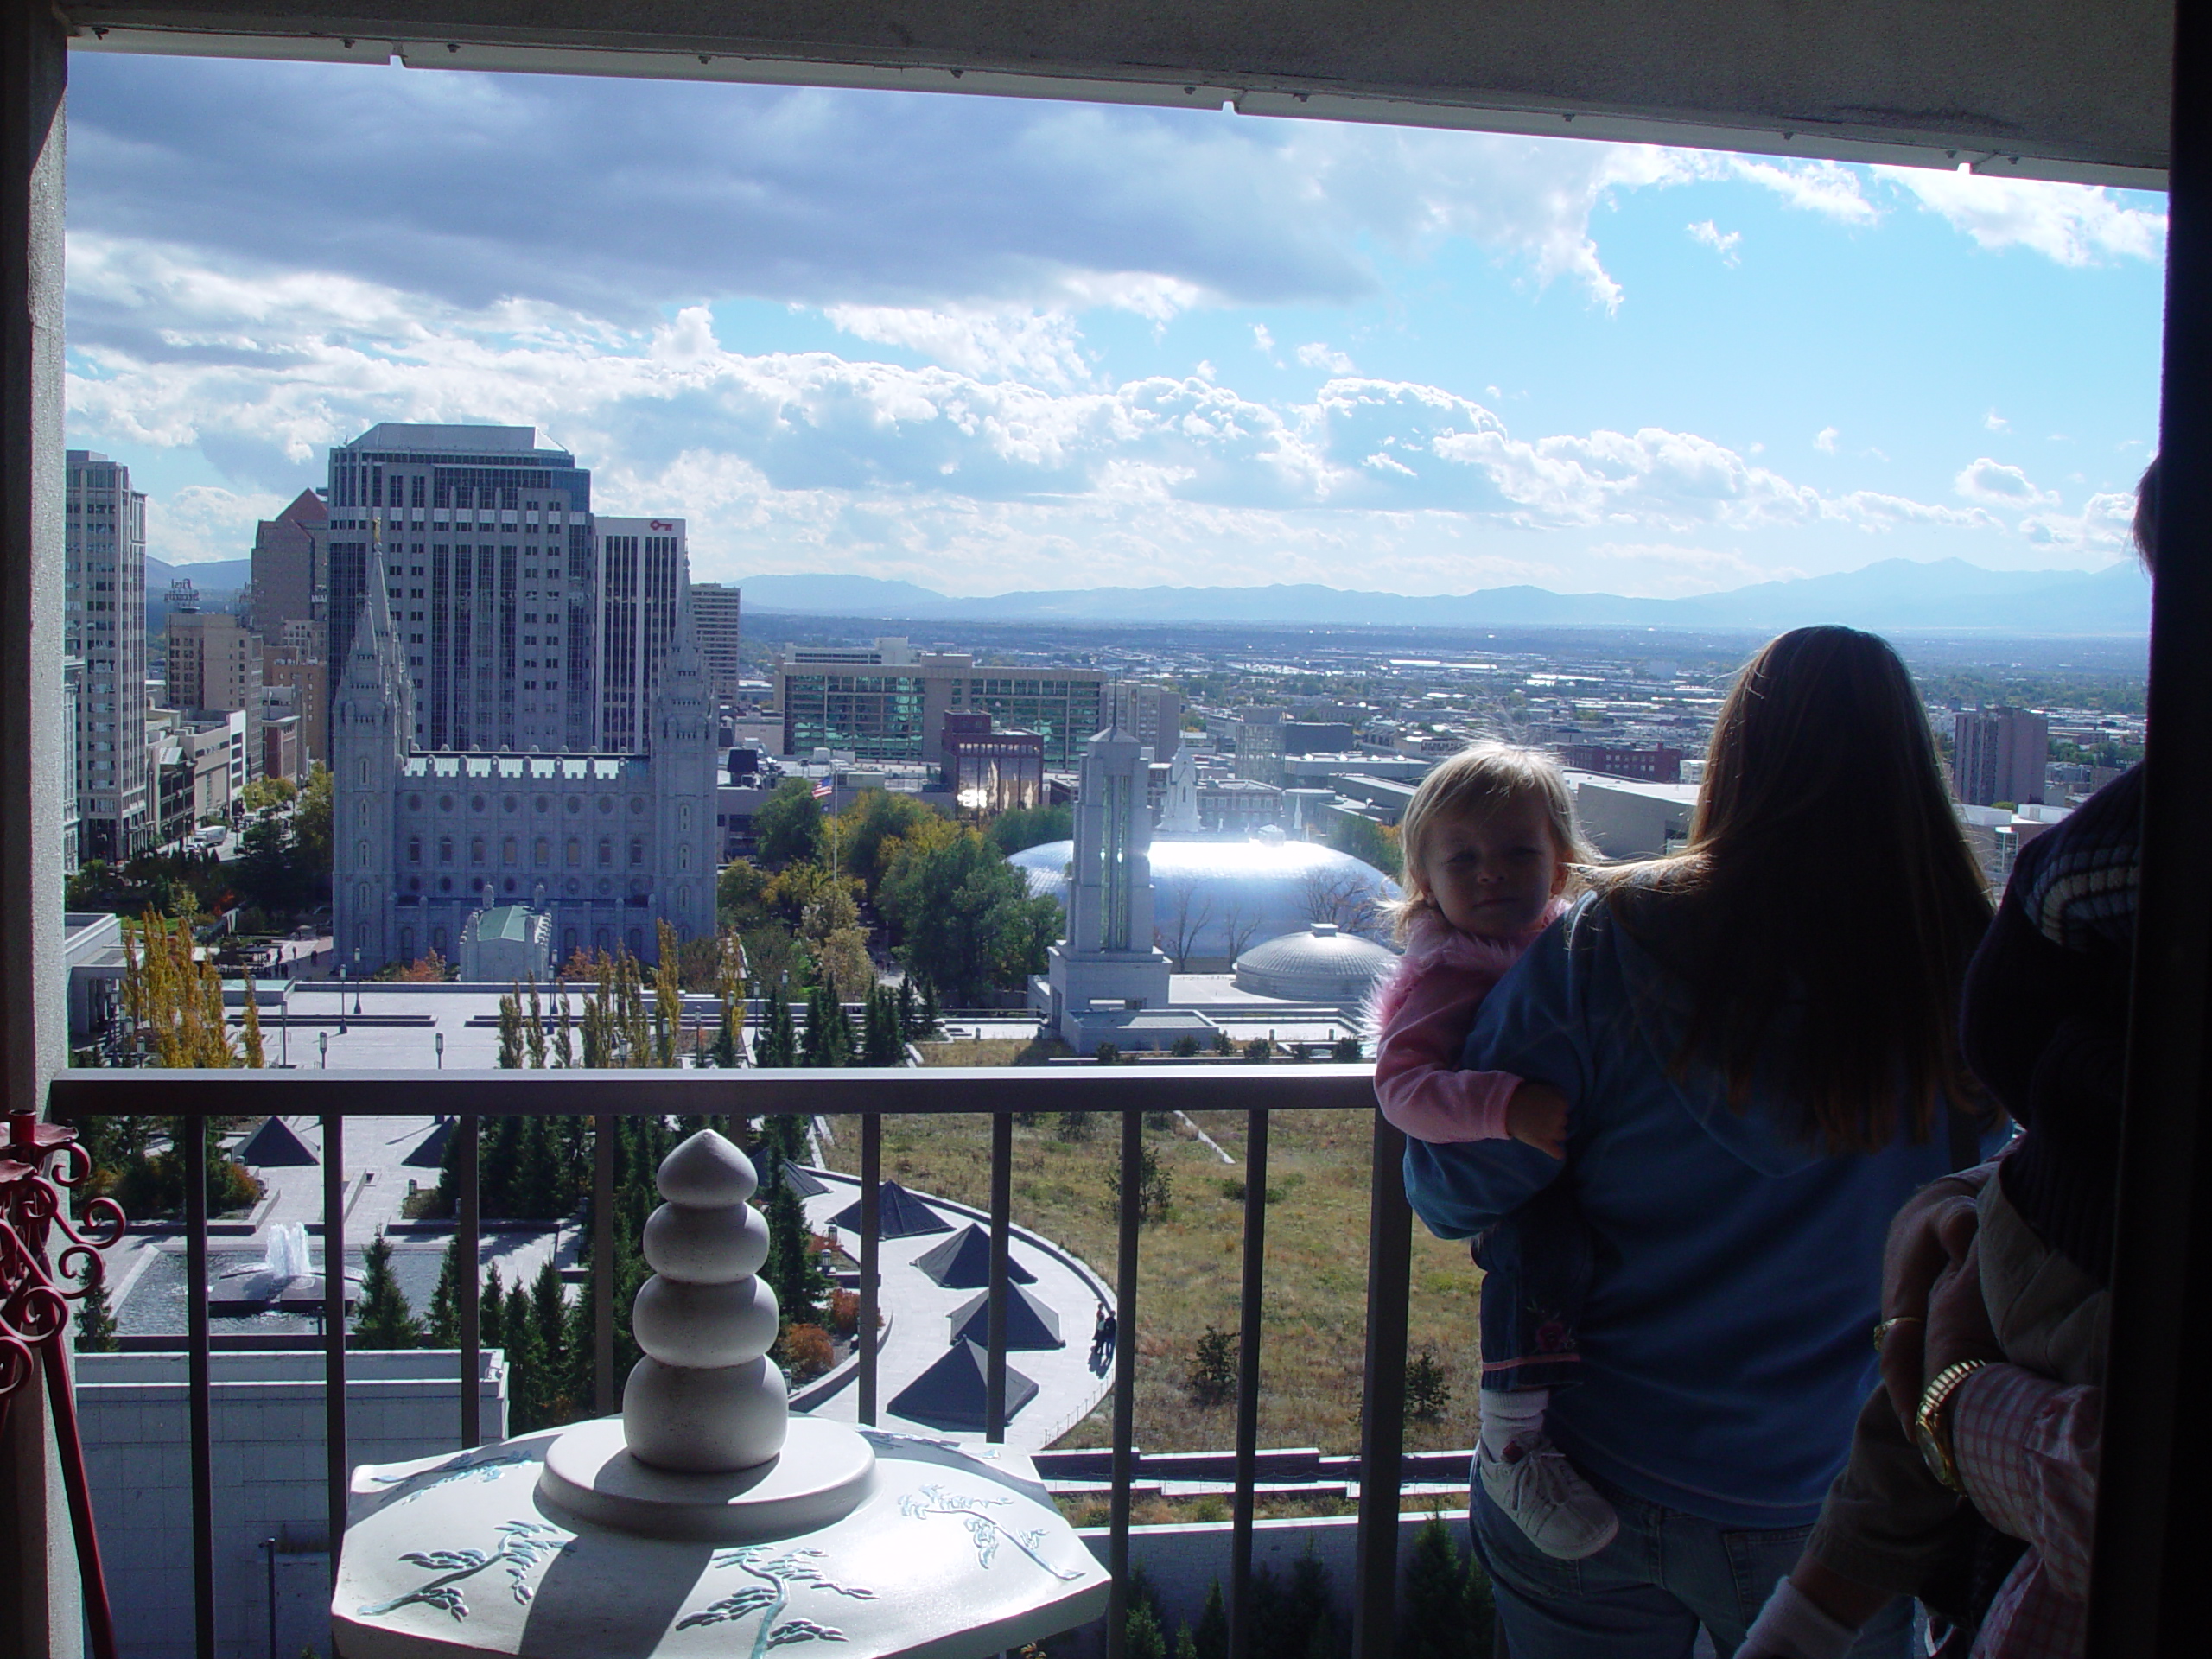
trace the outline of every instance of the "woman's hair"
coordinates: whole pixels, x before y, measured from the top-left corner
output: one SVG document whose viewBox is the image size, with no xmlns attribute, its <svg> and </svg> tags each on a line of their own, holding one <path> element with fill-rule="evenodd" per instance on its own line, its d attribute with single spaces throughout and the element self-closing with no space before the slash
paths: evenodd
<svg viewBox="0 0 2212 1659">
<path fill-rule="evenodd" d="M 1490 813 L 1516 799 L 1533 798 L 1541 802 L 1554 846 L 1561 860 L 1576 864 L 1593 863 L 1597 856 L 1582 837 L 1571 791 L 1555 757 L 1545 752 L 1494 742 L 1477 742 L 1461 750 L 1426 775 L 1406 810 L 1401 823 L 1402 897 L 1392 909 L 1395 932 L 1402 940 L 1421 912 L 1436 908 L 1424 868 L 1424 854 L 1437 825 L 1467 817 Z"/>
<path fill-rule="evenodd" d="M 1834 1152 L 1876 1150 L 1896 1137 L 1901 1108 L 1914 1139 L 1927 1138 L 1945 1101 L 1969 1108 L 1980 1099 L 1957 1049 L 1956 1013 L 1965 969 L 1992 915 L 1986 886 L 1965 842 L 1938 762 L 1923 705 L 1901 660 L 1880 638 L 1842 626 L 1800 628 L 1770 641 L 1738 674 L 1714 727 L 1688 849 L 1680 856 L 1611 874 L 1603 881 L 1616 915 L 1681 974 L 1691 989 L 1691 1014 L 1674 1070 L 1715 1065 L 1726 1077 L 1731 1105 L 1741 1110 L 1754 1085 L 1797 1108 L 1799 1134 Z"/>
<path fill-rule="evenodd" d="M 2148 575 L 2156 575 L 2160 510 L 2160 460 L 2154 455 L 2141 477 L 2137 490 L 2137 502 L 2132 525 L 2132 538 L 2141 563 Z"/>
</svg>

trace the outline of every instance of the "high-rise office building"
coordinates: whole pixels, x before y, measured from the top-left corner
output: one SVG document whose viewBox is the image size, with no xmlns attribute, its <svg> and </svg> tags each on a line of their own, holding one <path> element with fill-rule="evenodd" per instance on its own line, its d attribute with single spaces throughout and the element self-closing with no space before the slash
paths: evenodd
<svg viewBox="0 0 2212 1659">
<path fill-rule="evenodd" d="M 1954 719 L 1954 791 L 1961 804 L 1987 806 L 2001 800 L 2018 804 L 2039 804 L 2044 799 L 2044 770 L 2049 754 L 2048 721 L 2044 715 L 2024 709 L 2001 708 L 1958 711 Z"/>
<path fill-rule="evenodd" d="M 590 510 L 590 476 L 567 451 L 537 447 L 535 428 L 384 423 L 330 453 L 328 658 L 333 674 L 345 673 L 363 606 L 373 588 L 383 593 L 412 697 L 415 742 L 429 750 L 590 751 L 598 734 L 596 557 Z"/>
<path fill-rule="evenodd" d="M 693 583 L 691 589 L 692 611 L 700 648 L 716 703 L 728 706 L 737 702 L 741 677 L 741 589 L 719 583 Z"/>
<path fill-rule="evenodd" d="M 146 739 L 146 639 L 144 496 L 130 488 L 128 468 L 93 451 L 67 451 L 64 652 L 85 664 L 74 732 L 83 856 L 120 861 L 150 846 L 155 829 Z"/>
<path fill-rule="evenodd" d="M 680 595 L 686 583 L 688 553 L 683 519 L 601 518 L 594 522 L 597 626 L 594 645 L 599 688 L 599 721 L 590 746 L 607 753 L 648 753 L 652 707 L 674 638 Z"/>
<path fill-rule="evenodd" d="M 222 612 L 172 612 L 167 622 L 167 704 L 180 710 L 258 711 L 263 678 L 262 641 L 233 614 Z"/>
<path fill-rule="evenodd" d="M 252 629 L 267 641 L 282 638 L 288 625 L 296 622 L 321 625 L 327 611 L 329 510 L 314 490 L 304 490 L 274 519 L 258 523 L 251 557 L 250 614 Z M 317 657 L 327 648 L 325 641 L 318 644 Z"/>
<path fill-rule="evenodd" d="M 989 714 L 999 727 L 1039 733 L 1044 739 L 1044 765 L 1055 769 L 1078 766 L 1087 741 L 1108 723 L 1109 676 L 1098 670 L 976 664 L 971 654 L 918 652 L 904 638 L 884 638 L 869 646 L 789 647 L 778 663 L 775 690 L 784 723 L 784 753 L 804 756 L 817 747 L 852 752 L 863 758 L 943 763 L 944 715 L 953 711 Z"/>
</svg>

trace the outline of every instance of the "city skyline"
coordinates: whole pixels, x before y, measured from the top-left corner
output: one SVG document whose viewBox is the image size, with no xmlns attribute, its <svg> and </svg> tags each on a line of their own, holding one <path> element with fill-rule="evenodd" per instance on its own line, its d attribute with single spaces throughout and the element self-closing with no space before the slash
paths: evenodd
<svg viewBox="0 0 2212 1659">
<path fill-rule="evenodd" d="M 149 552 L 173 563 L 234 556 L 318 468 L 321 450 L 381 420 L 525 423 L 597 462 L 599 511 L 686 513 L 698 579 L 843 570 L 966 593 L 1115 584 L 1306 581 L 1422 594 L 1515 583 L 1666 597 L 1905 558 L 1961 557 L 1993 569 L 2095 569 L 2122 558 L 2128 495 L 2154 424 L 2163 203 L 2133 193 L 1618 146 L 992 99 L 416 73 L 400 69 L 105 60 L 73 86 L 71 439 L 126 458 L 149 499 Z M 550 215 L 541 192 L 423 192 L 425 170 L 501 167 L 519 154 L 564 186 Z M 313 181 L 366 148 L 390 156 L 337 207 Z"/>
</svg>

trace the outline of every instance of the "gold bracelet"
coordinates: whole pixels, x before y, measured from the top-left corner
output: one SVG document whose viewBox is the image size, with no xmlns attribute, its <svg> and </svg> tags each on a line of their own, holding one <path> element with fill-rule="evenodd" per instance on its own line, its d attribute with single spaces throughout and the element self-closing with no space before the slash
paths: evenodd
<svg viewBox="0 0 2212 1659">
<path fill-rule="evenodd" d="M 1873 1332 L 1873 1347 L 1878 1355 L 1882 1351 L 1885 1337 L 1893 1326 L 1904 1323 L 1925 1324 L 1924 1319 L 1920 1316 L 1899 1315 L 1881 1320 L 1875 1326 Z"/>
</svg>

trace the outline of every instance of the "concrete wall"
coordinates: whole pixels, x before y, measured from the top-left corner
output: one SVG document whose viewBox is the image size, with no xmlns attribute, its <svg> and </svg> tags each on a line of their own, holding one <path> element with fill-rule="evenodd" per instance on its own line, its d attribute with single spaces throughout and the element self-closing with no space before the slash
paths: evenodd
<svg viewBox="0 0 2212 1659">
<path fill-rule="evenodd" d="M 306 1644 L 329 1655 L 324 1369 L 320 1353 L 217 1353 L 212 1357 L 217 1650 L 222 1659 L 259 1659 L 268 1651 L 268 1567 L 263 1540 L 277 1540 L 278 1649 L 283 1659 L 296 1659 Z M 194 1624 L 187 1362 L 182 1353 L 79 1355 L 77 1395 L 95 1511 L 121 1650 L 137 1659 L 190 1659 Z M 417 1459 L 459 1448 L 460 1399 L 457 1351 L 349 1352 L 346 1394 L 348 1454 L 353 1465 Z M 505 1435 L 507 1370 L 502 1352 L 486 1351 L 479 1395 L 486 1440 Z"/>
</svg>

